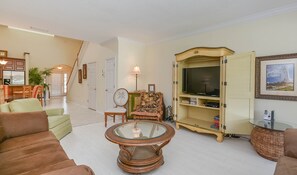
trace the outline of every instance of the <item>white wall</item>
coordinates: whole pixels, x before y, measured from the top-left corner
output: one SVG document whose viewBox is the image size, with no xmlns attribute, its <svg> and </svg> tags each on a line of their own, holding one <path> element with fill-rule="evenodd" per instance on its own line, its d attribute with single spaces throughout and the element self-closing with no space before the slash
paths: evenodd
<svg viewBox="0 0 297 175">
<path fill-rule="evenodd" d="M 147 83 L 156 83 L 156 90 L 164 93 L 166 105 L 171 105 L 172 93 L 172 63 L 175 59 L 174 54 L 181 52 L 190 48 L 203 46 L 210 47 L 216 47 L 223 46 L 231 49 L 238 53 L 253 51 L 255 51 L 257 56 L 271 55 L 291 53 L 297 53 L 297 12 L 290 12 L 292 13 L 283 14 L 250 22 L 239 23 L 235 25 L 215 30 L 169 41 L 151 45 L 147 47 L 146 61 L 145 64 L 148 68 L 147 72 L 145 72 Z M 276 120 L 291 122 L 297 124 L 297 120 L 296 119 L 297 113 L 295 109 L 297 102 L 288 101 L 268 100 L 256 99 L 255 104 L 255 116 L 262 116 L 264 109 L 275 110 Z"/>
<path fill-rule="evenodd" d="M 118 88 L 122 87 L 127 89 L 129 91 L 135 91 L 136 87 L 136 79 L 135 75 L 132 75 L 132 71 L 134 66 L 136 66 L 136 65 L 140 67 L 141 72 L 145 72 L 146 67 L 145 62 L 145 57 L 146 53 L 145 50 L 146 48 L 144 44 L 124 38 L 119 38 L 119 50 L 117 62 L 117 82 L 117 86 Z M 145 80 L 146 74 L 141 73 L 138 78 L 138 90 L 143 89 L 145 89 Z"/>
<path fill-rule="evenodd" d="M 86 63 L 96 62 L 97 72 L 97 80 L 93 80 L 97 82 L 97 104 L 96 111 L 103 113 L 105 108 L 105 78 L 102 74 L 102 72 L 105 73 L 105 60 L 112 57 L 116 58 L 116 85 L 118 88 L 122 87 L 127 89 L 129 91 L 135 91 L 135 75 L 131 75 L 132 68 L 136 65 L 140 66 L 142 70 L 145 70 L 144 62 L 145 56 L 145 48 L 144 44 L 127 39 L 123 38 L 114 38 L 99 45 L 95 43 L 89 43 L 85 50 L 81 60 L 79 63 L 78 69 L 82 69 L 82 64 L 88 64 Z M 68 100 L 69 100 L 86 107 L 88 106 L 88 89 L 87 80 L 83 80 L 81 84 L 78 83 L 77 71 L 75 71 L 73 83 L 71 83 L 70 91 L 68 93 Z M 141 75 L 138 80 L 138 89 L 144 89 L 144 76 Z"/>
<path fill-rule="evenodd" d="M 96 77 L 97 78 L 92 81 L 96 81 L 97 89 L 96 88 L 97 98 L 97 103 L 96 110 L 101 113 L 104 112 L 105 106 L 105 80 L 103 75 L 102 77 L 102 71 L 106 70 L 105 69 L 105 59 L 117 56 L 115 52 L 112 50 L 95 43 L 89 43 L 86 49 L 78 67 L 80 69 L 82 69 L 82 65 L 94 62 L 96 62 Z M 77 72 L 75 72 L 74 79 L 67 96 L 68 100 L 69 100 L 86 107 L 88 106 L 88 90 L 87 79 L 83 79 L 82 84 L 78 83 L 78 79 Z"/>
<path fill-rule="evenodd" d="M 8 50 L 8 57 L 20 58 L 24 58 L 24 52 L 30 52 L 30 60 L 29 67 L 39 67 L 40 69 L 53 67 L 59 64 L 63 64 L 67 65 L 72 66 L 77 56 L 77 54 L 81 45 L 82 41 L 78 40 L 60 37 L 57 36 L 53 37 L 22 31 L 11 29 L 4 26 L 0 26 L 0 50 Z"/>
</svg>

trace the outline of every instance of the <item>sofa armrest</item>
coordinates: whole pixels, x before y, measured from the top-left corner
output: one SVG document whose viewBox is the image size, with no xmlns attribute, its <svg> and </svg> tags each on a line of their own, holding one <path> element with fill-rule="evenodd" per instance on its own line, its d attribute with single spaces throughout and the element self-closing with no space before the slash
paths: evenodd
<svg viewBox="0 0 297 175">
<path fill-rule="evenodd" d="M 45 109 L 46 114 L 49 116 L 63 115 L 64 113 L 64 108 L 54 108 L 52 109 Z"/>
<path fill-rule="evenodd" d="M 285 155 L 290 157 L 297 158 L 297 129 L 289 128 L 291 129 L 287 129 L 284 134 L 284 151 L 285 151 L 284 153 Z"/>
<path fill-rule="evenodd" d="M 11 138 L 41 132 L 48 131 L 48 122 L 46 113 L 43 111 L 39 111 L 37 112 L 27 112 L 13 113 L 15 112 L 7 113 L 1 113 L 0 118 L 0 124 L 3 127 L 6 139 L 7 138 Z"/>
<path fill-rule="evenodd" d="M 85 165 L 80 165 L 78 166 L 73 166 L 65 168 L 59 170 L 53 171 L 47 173 L 41 174 L 44 175 L 95 175 L 95 174 L 90 167 L 89 167 Z"/>
</svg>

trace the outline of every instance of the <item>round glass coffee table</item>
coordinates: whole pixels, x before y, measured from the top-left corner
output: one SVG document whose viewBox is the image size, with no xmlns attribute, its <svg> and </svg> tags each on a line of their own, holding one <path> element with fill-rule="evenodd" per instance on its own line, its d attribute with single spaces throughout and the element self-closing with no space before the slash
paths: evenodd
<svg viewBox="0 0 297 175">
<path fill-rule="evenodd" d="M 288 128 L 292 128 L 292 126 L 291 125 L 275 121 L 257 120 L 252 120 L 249 122 L 255 126 L 252 131 L 251 136 L 251 143 L 258 154 L 265 158 L 269 159 L 270 160 L 277 161 L 280 156 L 284 155 L 284 131 Z"/>
<path fill-rule="evenodd" d="M 120 150 L 119 155 L 117 161 L 118 166 L 123 170 L 127 172 L 136 174 L 141 173 L 148 172 L 155 169 L 159 167 L 164 163 L 164 159 L 162 153 L 162 148 L 169 143 L 171 139 L 174 135 L 175 131 L 172 127 L 167 124 L 159 122 L 151 121 L 135 121 L 131 122 L 123 123 L 112 126 L 105 131 L 105 137 L 110 141 L 114 143 L 119 144 Z"/>
</svg>

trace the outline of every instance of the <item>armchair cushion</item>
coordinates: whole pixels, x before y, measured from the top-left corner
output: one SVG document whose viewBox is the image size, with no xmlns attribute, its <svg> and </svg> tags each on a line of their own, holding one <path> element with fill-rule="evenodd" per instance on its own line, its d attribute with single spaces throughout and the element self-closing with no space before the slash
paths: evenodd
<svg viewBox="0 0 297 175">
<path fill-rule="evenodd" d="M 28 112 L 39 111 L 43 111 L 43 109 L 38 99 L 32 98 L 28 99 L 24 99 L 14 100 L 13 101 L 9 103 L 9 107 L 11 112 Z"/>
<path fill-rule="evenodd" d="M 46 112 L 48 116 L 63 115 L 64 113 L 64 109 L 62 108 L 54 108 L 52 109 L 45 109 L 45 113 Z"/>
<path fill-rule="evenodd" d="M 66 114 L 62 115 L 60 115 L 52 116 L 48 117 L 49 124 L 49 128 L 53 128 L 68 120 L 70 120 L 70 115 Z"/>
<path fill-rule="evenodd" d="M 10 112 L 9 103 L 4 103 L 6 104 L 1 104 L 0 107 L 0 112 Z"/>
<path fill-rule="evenodd" d="M 7 138 L 17 137 L 20 136 L 46 131 L 48 131 L 48 122 L 46 113 L 42 111 L 37 112 L 17 113 L 1 113 L 0 122 L 3 128 L 4 128 L 5 136 Z"/>
</svg>

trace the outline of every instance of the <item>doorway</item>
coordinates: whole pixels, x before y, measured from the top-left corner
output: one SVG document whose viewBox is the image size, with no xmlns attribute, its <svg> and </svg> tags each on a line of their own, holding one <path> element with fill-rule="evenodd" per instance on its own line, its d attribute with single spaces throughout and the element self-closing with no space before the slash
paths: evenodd
<svg viewBox="0 0 297 175">
<path fill-rule="evenodd" d="M 65 96 L 67 91 L 67 85 L 66 87 L 67 79 L 68 78 L 66 73 L 52 73 L 51 78 L 51 96 Z"/>
<path fill-rule="evenodd" d="M 108 109 L 112 108 L 114 107 L 113 96 L 113 95 L 115 91 L 115 58 L 108 58 L 110 59 L 106 59 L 105 64 L 105 97 L 106 101 L 105 108 Z"/>
<path fill-rule="evenodd" d="M 67 92 L 67 84 L 68 78 L 70 74 L 72 68 L 70 66 L 66 65 L 56 65 L 52 70 L 52 71 L 51 75 L 47 78 L 46 82 L 49 84 L 50 96 L 65 96 Z"/>
</svg>

